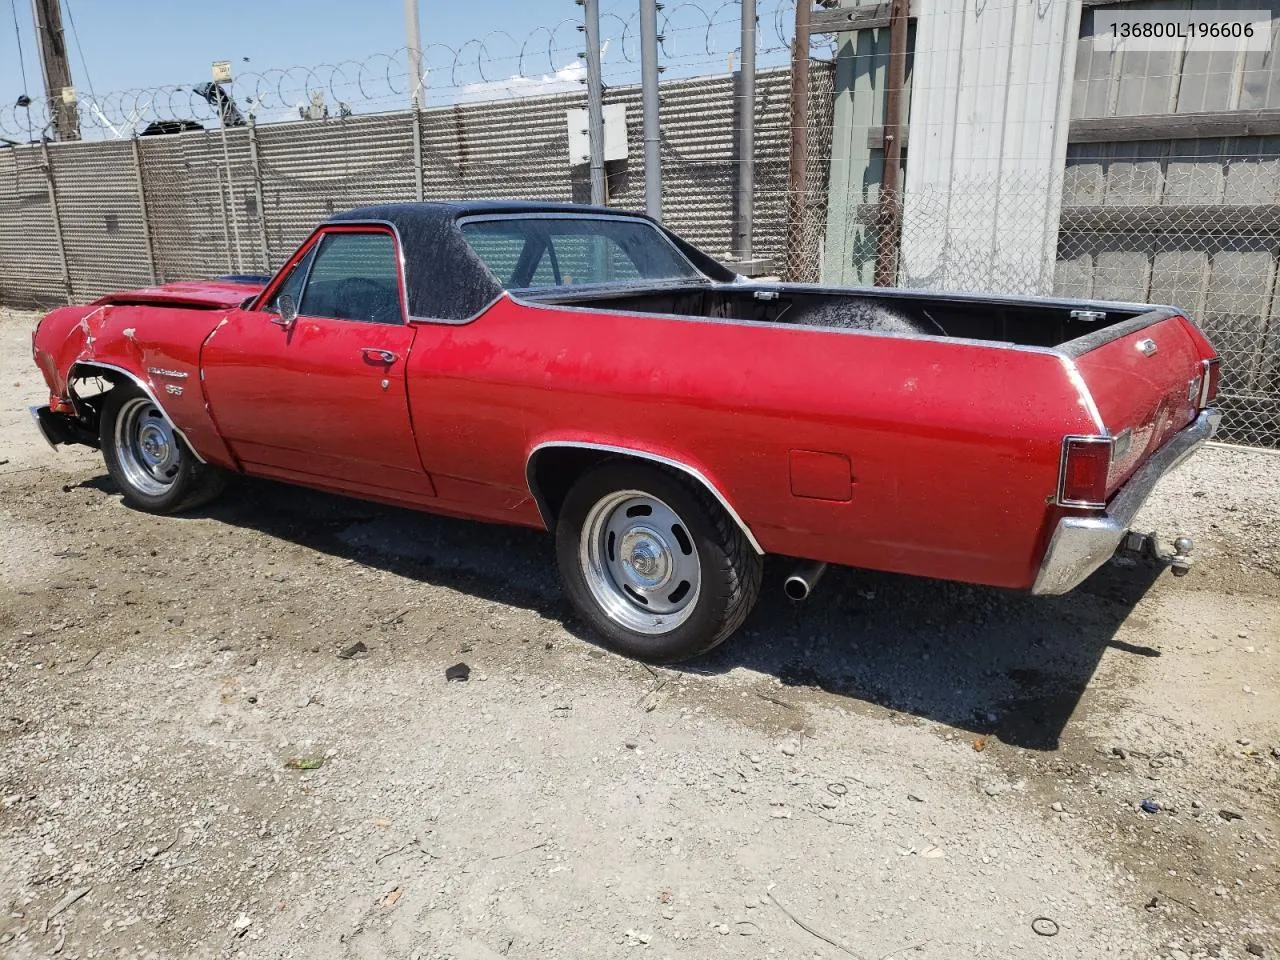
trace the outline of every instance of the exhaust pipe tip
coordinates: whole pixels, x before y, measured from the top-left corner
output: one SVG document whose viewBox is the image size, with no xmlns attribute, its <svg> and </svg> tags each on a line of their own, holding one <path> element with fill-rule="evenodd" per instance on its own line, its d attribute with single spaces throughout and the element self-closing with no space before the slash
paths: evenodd
<svg viewBox="0 0 1280 960">
<path fill-rule="evenodd" d="M 811 590 L 811 586 L 806 580 L 801 577 L 793 574 L 784 581 L 784 593 L 790 599 L 796 601 L 801 601 L 807 598 Z"/>
<path fill-rule="evenodd" d="M 793 601 L 801 601 L 806 599 L 811 593 L 826 570 L 827 564 L 822 562 L 812 561 L 807 561 L 798 565 L 791 575 L 786 578 L 783 587 L 785 595 Z"/>
</svg>

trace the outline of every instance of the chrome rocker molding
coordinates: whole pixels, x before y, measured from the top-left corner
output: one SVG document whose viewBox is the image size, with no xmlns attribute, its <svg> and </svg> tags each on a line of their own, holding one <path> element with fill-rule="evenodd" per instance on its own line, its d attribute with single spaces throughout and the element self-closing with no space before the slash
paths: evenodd
<svg viewBox="0 0 1280 960">
<path fill-rule="evenodd" d="M 1053 595 L 1066 593 L 1081 583 L 1113 555 L 1123 540 L 1134 518 L 1162 476 L 1179 465 L 1215 435 L 1222 415 L 1218 409 L 1205 409 L 1191 425 L 1183 429 L 1136 472 L 1111 500 L 1106 512 L 1099 516 L 1069 516 L 1060 520 L 1054 532 L 1032 589 L 1032 594 Z"/>
<path fill-rule="evenodd" d="M 765 552 L 747 525 L 722 493 L 698 470 L 678 461 L 641 450 L 589 442 L 567 441 L 550 441 L 536 445 L 530 453 L 526 462 L 526 483 L 537 505 L 544 524 L 548 530 L 553 530 L 554 526 L 550 511 L 534 482 L 533 467 L 539 452 L 551 448 L 563 448 L 589 450 L 622 455 L 651 461 L 681 472 L 701 485 L 716 499 L 739 528 L 755 551 L 762 556 Z"/>
<path fill-rule="evenodd" d="M 75 361 L 68 372 L 68 388 L 73 404 L 78 402 L 78 398 L 70 386 L 70 381 L 74 379 L 86 379 L 93 376 L 92 372 L 87 373 L 84 371 L 101 370 L 108 371 L 125 376 L 144 393 L 162 414 L 174 432 L 183 442 L 195 458 L 202 464 L 207 462 L 179 427 L 178 428 L 151 388 L 133 372 L 113 364 L 96 361 Z"/>
</svg>

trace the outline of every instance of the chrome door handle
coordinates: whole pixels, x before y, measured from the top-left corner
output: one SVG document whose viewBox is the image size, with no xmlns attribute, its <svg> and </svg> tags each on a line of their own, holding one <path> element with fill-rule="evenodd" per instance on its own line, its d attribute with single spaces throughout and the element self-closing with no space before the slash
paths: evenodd
<svg viewBox="0 0 1280 960">
<path fill-rule="evenodd" d="M 374 361 L 389 365 L 393 363 L 398 359 L 398 355 L 393 352 L 379 348 L 366 347 L 362 349 L 362 353 L 366 360 Z"/>
</svg>

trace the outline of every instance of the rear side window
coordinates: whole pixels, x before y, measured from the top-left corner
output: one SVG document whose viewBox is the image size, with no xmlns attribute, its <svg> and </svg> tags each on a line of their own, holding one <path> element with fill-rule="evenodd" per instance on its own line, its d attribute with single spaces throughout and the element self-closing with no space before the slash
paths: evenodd
<svg viewBox="0 0 1280 960">
<path fill-rule="evenodd" d="M 655 225 L 643 220 L 614 217 L 532 215 L 463 221 L 460 226 L 463 237 L 505 289 L 705 279 Z"/>
<path fill-rule="evenodd" d="M 466 224 L 461 228 L 465 238 L 503 287 L 509 287 L 526 246 L 526 238 L 523 232 L 504 223 L 494 222 L 482 224 Z"/>
<path fill-rule="evenodd" d="M 300 315 L 364 322 L 400 324 L 404 322 L 399 285 L 399 264 L 395 243 L 391 235 L 379 231 L 366 233 L 336 232 L 326 234 L 320 241 L 299 306 Z"/>
<path fill-rule="evenodd" d="M 645 280 L 638 265 L 627 253 L 614 237 L 587 234 L 558 232 L 550 234 L 548 245 L 529 286 L 570 285 L 577 283 L 603 283 Z"/>
</svg>

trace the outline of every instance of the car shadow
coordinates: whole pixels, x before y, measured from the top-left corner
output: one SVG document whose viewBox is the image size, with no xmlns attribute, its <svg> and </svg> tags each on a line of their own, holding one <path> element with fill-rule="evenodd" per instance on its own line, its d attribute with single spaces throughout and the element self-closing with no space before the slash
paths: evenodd
<svg viewBox="0 0 1280 960">
<path fill-rule="evenodd" d="M 675 668 L 706 674 L 744 668 L 777 677 L 784 685 L 810 688 L 925 718 L 1031 750 L 1053 751 L 1108 646 L 1134 656 L 1159 657 L 1161 651 L 1116 640 L 1117 631 L 1162 571 L 1150 563 L 1108 564 L 1077 590 L 1063 597 L 1033 597 L 1019 592 L 868 571 L 832 567 L 805 603 L 785 598 L 780 585 L 791 566 L 785 558 L 768 558 L 760 602 L 740 633 L 708 655 Z M 196 513 L 413 579 L 537 611 L 589 643 L 594 640 L 577 620 L 559 588 L 551 542 L 545 533 L 434 516 L 260 480 L 240 480 L 218 502 Z"/>
<path fill-rule="evenodd" d="M 784 558 L 770 559 L 765 569 L 765 591 L 742 636 L 709 655 L 706 666 L 719 671 L 740 666 L 777 676 L 784 685 L 814 688 L 936 721 L 1029 750 L 1054 750 L 1108 646 L 1136 656 L 1159 657 L 1161 651 L 1116 640 L 1117 631 L 1162 572 L 1153 564 L 1107 565 L 1072 593 L 1061 597 L 1034 597 L 1022 592 L 846 568 L 830 568 L 807 602 L 796 603 L 783 597 L 780 585 L 790 567 Z"/>
</svg>

